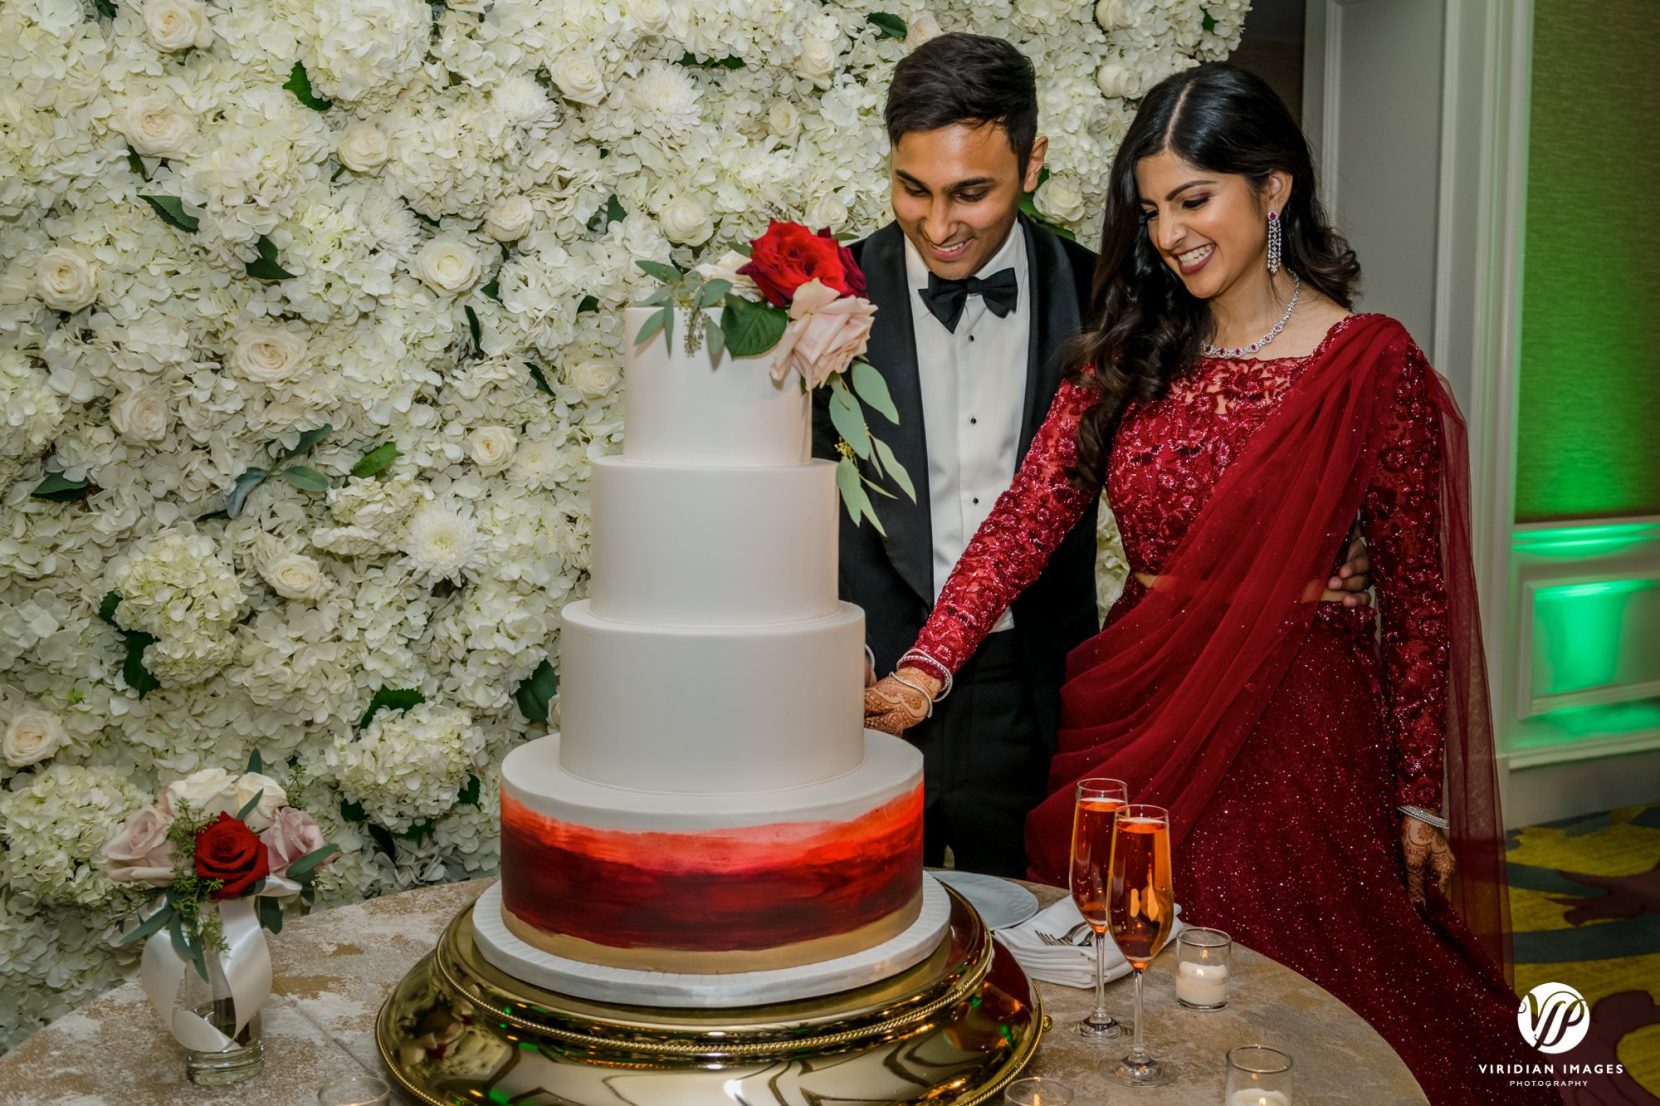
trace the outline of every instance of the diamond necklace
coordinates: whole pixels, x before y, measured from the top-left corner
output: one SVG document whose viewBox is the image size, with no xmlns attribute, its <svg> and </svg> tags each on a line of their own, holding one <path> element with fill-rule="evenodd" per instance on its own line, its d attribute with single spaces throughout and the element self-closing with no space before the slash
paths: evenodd
<svg viewBox="0 0 1660 1106">
<path fill-rule="evenodd" d="M 1284 329 L 1299 301 L 1302 284 L 1299 277 L 1294 276 L 1294 288 L 1284 312 L 1278 321 L 1266 335 L 1256 341 L 1243 346 L 1229 348 L 1219 347 L 1203 342 L 1200 351 L 1205 358 L 1239 358 L 1255 354 L 1272 342 Z"/>
</svg>

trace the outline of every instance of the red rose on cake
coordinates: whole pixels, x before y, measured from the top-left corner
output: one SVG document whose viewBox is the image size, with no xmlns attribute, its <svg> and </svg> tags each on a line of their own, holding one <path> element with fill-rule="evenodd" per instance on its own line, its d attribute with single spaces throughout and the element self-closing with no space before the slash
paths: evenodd
<svg viewBox="0 0 1660 1106">
<path fill-rule="evenodd" d="M 253 884 L 269 875 L 269 859 L 267 846 L 240 820 L 222 811 L 216 821 L 202 830 L 196 837 L 195 862 L 196 874 L 203 879 L 224 881 L 224 885 L 212 894 L 213 899 L 235 898 L 247 892 Z"/>
<path fill-rule="evenodd" d="M 752 243 L 751 259 L 737 272 L 753 278 L 768 301 L 778 307 L 789 307 L 798 288 L 814 280 L 844 296 L 864 297 L 866 290 L 865 279 L 849 250 L 835 239 L 827 229 L 814 233 L 800 223 L 774 221 L 770 223 L 766 232 Z"/>
</svg>

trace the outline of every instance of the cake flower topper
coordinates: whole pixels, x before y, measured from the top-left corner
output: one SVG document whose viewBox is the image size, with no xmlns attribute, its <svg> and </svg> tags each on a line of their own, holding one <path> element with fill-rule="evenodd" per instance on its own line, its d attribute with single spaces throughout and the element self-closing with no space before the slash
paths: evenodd
<svg viewBox="0 0 1660 1106">
<path fill-rule="evenodd" d="M 829 388 L 828 414 L 839 436 L 836 478 L 839 494 L 855 525 L 868 518 L 879 533 L 885 534 L 866 489 L 891 499 L 894 495 L 864 473 L 861 460 L 879 480 L 889 480 L 915 502 L 915 487 L 888 445 L 871 432 L 860 401 L 897 426 L 898 414 L 881 373 L 863 359 L 877 308 L 865 297 L 865 279 L 849 251 L 827 229 L 814 233 L 800 223 L 773 221 L 760 239 L 688 274 L 668 262 L 636 261 L 641 270 L 665 283 L 644 304 L 657 308 L 634 338 L 641 345 L 661 331 L 672 342 L 676 307 L 695 311 L 684 339 L 688 354 L 706 340 L 717 361 L 724 350 L 742 358 L 773 352 L 772 378 L 780 383 L 794 370 L 804 389 Z"/>
</svg>

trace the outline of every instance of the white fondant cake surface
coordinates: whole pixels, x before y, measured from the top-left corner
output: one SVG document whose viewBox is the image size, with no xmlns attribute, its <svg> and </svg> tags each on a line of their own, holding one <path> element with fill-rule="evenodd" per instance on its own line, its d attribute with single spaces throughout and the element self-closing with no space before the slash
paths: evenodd
<svg viewBox="0 0 1660 1106">
<path fill-rule="evenodd" d="M 589 597 L 591 613 L 605 619 L 680 626 L 745 626 L 823 618 L 837 614 L 837 497 L 834 465 L 823 461 L 780 467 L 719 468 L 645 464 L 619 458 L 602 458 L 593 463 L 591 548 L 594 571 Z"/>
<path fill-rule="evenodd" d="M 794 787 L 850 772 L 862 757 L 863 611 L 843 603 L 830 618 L 747 627 L 674 627 L 614 621 L 596 617 L 585 600 L 565 607 L 561 637 L 561 763 L 571 773 L 600 783 L 667 792 L 748 791 Z"/>
<path fill-rule="evenodd" d="M 500 882 L 486 890 L 473 907 L 473 923 L 479 950 L 490 963 L 514 977 L 550 991 L 601 1001 L 650 1006 L 726 1007 L 771 1003 L 840 992 L 883 980 L 922 961 L 937 948 L 949 925 L 950 904 L 946 892 L 938 882 L 924 874 L 922 908 L 916 921 L 901 934 L 862 952 L 797 967 L 752 972 L 699 974 L 656 972 L 591 964 L 563 957 L 535 948 L 512 933 L 503 921 Z"/>
<path fill-rule="evenodd" d="M 503 795 L 538 813 L 563 822 L 600 829 L 689 832 L 781 823 L 850 822 L 913 790 L 922 781 L 922 755 L 906 742 L 875 731 L 861 731 L 862 759 L 851 772 L 797 787 L 765 791 L 667 792 L 598 784 L 567 772 L 560 766 L 560 734 L 551 734 L 511 750 L 502 766 Z"/>
<path fill-rule="evenodd" d="M 686 311 L 677 312 L 672 351 L 661 331 L 641 347 L 631 343 L 655 309 L 630 307 L 624 311 L 624 335 L 631 348 L 625 374 L 624 405 L 625 431 L 624 456 L 632 460 L 672 464 L 724 466 L 771 466 L 800 464 L 807 458 L 810 438 L 809 399 L 794 374 L 779 383 L 771 380 L 771 355 L 738 359 L 724 353 L 716 362 L 705 343 L 695 355 L 684 352 L 684 331 L 691 318 Z"/>
</svg>

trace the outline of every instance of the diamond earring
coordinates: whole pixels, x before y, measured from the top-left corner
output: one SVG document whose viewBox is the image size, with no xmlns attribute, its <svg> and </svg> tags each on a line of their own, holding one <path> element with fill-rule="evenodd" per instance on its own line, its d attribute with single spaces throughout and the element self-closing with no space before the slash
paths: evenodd
<svg viewBox="0 0 1660 1106">
<path fill-rule="evenodd" d="M 1281 266 L 1282 244 L 1282 229 L 1278 212 L 1270 211 L 1268 217 L 1267 267 L 1270 274 L 1277 274 Z"/>
</svg>

